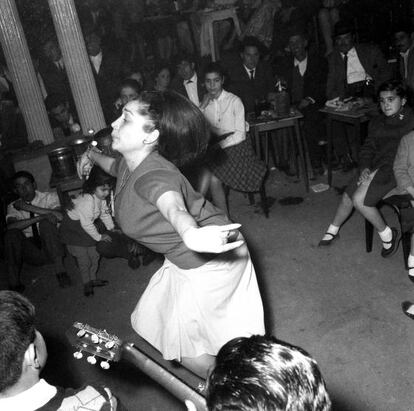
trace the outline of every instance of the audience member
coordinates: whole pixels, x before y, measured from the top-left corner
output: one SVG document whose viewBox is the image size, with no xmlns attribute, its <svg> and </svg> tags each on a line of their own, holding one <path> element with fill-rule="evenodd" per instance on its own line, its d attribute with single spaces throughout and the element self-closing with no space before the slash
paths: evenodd
<svg viewBox="0 0 414 411">
<path fill-rule="evenodd" d="M 153 83 L 154 81 L 153 89 L 156 91 L 165 91 L 170 88 L 171 78 L 171 72 L 170 67 L 168 63 L 162 63 L 155 67 L 153 74 Z"/>
<path fill-rule="evenodd" d="M 69 103 L 64 95 L 56 94 L 50 94 L 45 98 L 45 103 L 46 109 L 48 113 L 50 122 L 55 139 L 57 140 L 62 137 L 67 136 L 80 132 L 81 130 L 80 126 L 76 117 L 71 113 Z"/>
<path fill-rule="evenodd" d="M 334 26 L 335 48 L 329 57 L 329 67 L 327 83 L 327 96 L 328 100 L 336 98 L 343 99 L 349 97 L 357 97 L 362 98 L 366 101 L 370 101 L 374 98 L 380 84 L 390 79 L 391 74 L 386 61 L 382 53 L 378 47 L 372 44 L 355 44 L 355 37 L 354 28 L 351 22 L 347 21 L 340 21 Z M 355 161 L 357 155 L 355 148 L 354 135 L 347 132 L 347 128 L 342 125 L 335 125 L 334 140 L 334 147 L 336 155 L 344 171 L 348 171 L 357 165 Z"/>
<path fill-rule="evenodd" d="M 44 58 L 40 58 L 39 63 L 39 74 L 46 90 L 47 94 L 59 94 L 65 96 L 66 100 L 72 104 L 72 95 L 70 87 L 61 52 L 56 40 L 52 39 L 48 39 L 43 45 L 42 49 Z"/>
<path fill-rule="evenodd" d="M 275 66 L 276 75 L 279 80 L 285 81 L 291 98 L 291 102 L 299 109 L 304 116 L 303 129 L 306 142 L 308 146 L 311 163 L 315 174 L 323 174 L 324 170 L 322 163 L 322 151 L 319 143 L 324 140 L 325 130 L 323 123 L 323 118 L 319 110 L 325 104 L 325 97 L 327 73 L 328 69 L 326 60 L 322 58 L 317 54 L 308 52 L 308 39 L 306 34 L 299 28 L 292 28 L 290 32 L 289 41 L 289 48 L 291 55 L 277 60 Z"/>
<path fill-rule="evenodd" d="M 118 84 L 120 80 L 120 67 L 119 56 L 101 46 L 101 37 L 96 32 L 91 32 L 85 36 L 85 41 L 88 54 L 90 59 L 92 70 L 95 80 L 98 93 L 107 124 L 111 119 L 113 103 L 116 98 L 116 92 Z"/>
<path fill-rule="evenodd" d="M 253 37 L 245 37 L 241 46 L 240 53 L 240 59 L 231 67 L 229 67 L 229 91 L 240 97 L 243 103 L 246 113 L 254 112 L 256 103 L 260 102 L 269 98 L 269 93 L 274 92 L 274 84 L 272 72 L 269 64 L 260 58 L 263 47 L 259 41 Z"/>
<path fill-rule="evenodd" d="M 334 28 L 335 48 L 329 57 L 329 68 L 327 84 L 327 96 L 328 100 L 338 97 L 342 98 L 359 95 L 359 96 L 370 97 L 371 89 L 367 86 L 373 82 L 375 90 L 385 81 L 390 79 L 391 73 L 383 54 L 377 46 L 370 44 L 355 44 L 355 30 L 351 22 L 343 20 L 336 23 Z"/>
<path fill-rule="evenodd" d="M 324 41 L 325 49 L 325 57 L 332 53 L 334 45 L 333 42 L 333 32 L 335 24 L 340 20 L 348 19 L 352 19 L 352 15 L 349 9 L 349 0 L 322 0 L 322 6 L 318 12 L 318 17 L 319 27 Z"/>
<path fill-rule="evenodd" d="M 204 70 L 204 83 L 207 91 L 200 106 L 201 110 L 208 121 L 214 136 L 212 143 L 212 152 L 206 163 L 206 168 L 202 173 L 198 190 L 201 194 L 206 195 L 209 189 L 211 194 L 213 203 L 229 216 L 226 196 L 223 184 L 231 188 L 244 192 L 258 192 L 261 188 L 267 169 L 265 164 L 255 156 L 250 141 L 246 141 L 246 124 L 243 103 L 239 97 L 223 89 L 224 77 L 224 70 L 216 63 L 212 63 Z"/>
<path fill-rule="evenodd" d="M 196 64 L 194 56 L 183 54 L 176 56 L 177 74 L 171 84 L 171 89 L 186 97 L 198 107 L 203 98 L 205 92 L 199 75 L 196 71 Z"/>
<path fill-rule="evenodd" d="M 12 291 L 0 291 L 0 410 L 5 411 L 22 411 L 31 410 L 35 411 L 74 410 L 87 409 L 91 411 L 120 411 L 125 409 L 112 394 L 108 387 L 87 385 L 77 389 L 57 387 L 50 384 L 39 376 L 46 363 L 47 359 L 47 351 L 45 342 L 41 334 L 35 327 L 35 308 L 24 296 Z"/>
<path fill-rule="evenodd" d="M 360 152 L 359 174 L 353 177 L 346 188 L 333 220 L 318 246 L 330 246 L 339 236 L 339 231 L 342 225 L 352 213 L 354 207 L 376 228 L 382 242 L 381 256 L 387 258 L 395 253 L 399 244 L 399 233 L 397 229 L 388 226 L 376 206 L 381 199 L 396 186 L 393 170 L 394 160 L 401 138 L 414 128 L 414 112 L 406 106 L 406 91 L 399 81 L 389 81 L 384 83 L 379 87 L 378 94 L 382 114 L 372 119 L 369 124 L 368 135 Z"/>
<path fill-rule="evenodd" d="M 414 131 L 411 131 L 401 139 L 394 162 L 393 168 L 398 190 L 398 194 L 403 195 L 407 198 L 407 203 L 409 200 L 414 207 Z M 414 225 L 411 229 L 412 233 L 411 240 L 411 247 L 408 259 L 408 276 L 411 281 L 414 282 Z"/>
<path fill-rule="evenodd" d="M 408 98 L 410 103 L 413 103 L 414 93 L 414 65 L 413 38 L 412 40 L 413 30 L 409 26 L 397 25 L 393 32 L 394 36 L 394 44 L 399 54 L 398 59 L 398 65 L 399 77 L 403 82 L 407 88 L 408 92 Z"/>
<path fill-rule="evenodd" d="M 64 248 L 59 239 L 57 225 L 62 219 L 59 200 L 55 192 L 41 192 L 36 190 L 36 183 L 32 174 L 26 171 L 18 171 L 12 178 L 15 193 L 20 197 L 15 201 L 8 205 L 6 218 L 7 228 L 5 235 L 5 251 L 8 274 L 9 289 L 23 291 L 25 287 L 20 281 L 20 274 L 23 261 L 36 265 L 42 265 L 51 261 L 59 284 L 62 288 L 71 285 L 71 281 L 63 266 Z"/>
<path fill-rule="evenodd" d="M 80 272 L 84 288 L 84 296 L 90 296 L 94 294 L 94 287 L 106 286 L 108 281 L 97 278 L 97 274 L 99 262 L 99 254 L 96 249 L 97 242 L 111 242 L 111 237 L 106 232 L 114 229 L 114 223 L 107 202 L 107 198 L 112 190 L 115 179 L 103 171 L 98 167 L 93 167 L 88 178 L 84 183 L 82 189 L 82 194 L 72 200 L 65 213 L 59 231 L 61 240 L 67 247 L 69 253 L 76 259 L 78 268 Z M 99 219 L 103 225 L 104 230 L 99 231 L 95 221 Z"/>
<path fill-rule="evenodd" d="M 247 411 L 260 410 L 285 411 L 331 411 L 331 403 L 322 374 L 315 360 L 306 352 L 302 349 L 278 340 L 271 336 L 254 336 L 236 338 L 225 344 L 220 350 L 216 359 L 216 364 L 208 378 L 207 391 L 207 406 L 210 411 L 233 410 Z"/>
</svg>

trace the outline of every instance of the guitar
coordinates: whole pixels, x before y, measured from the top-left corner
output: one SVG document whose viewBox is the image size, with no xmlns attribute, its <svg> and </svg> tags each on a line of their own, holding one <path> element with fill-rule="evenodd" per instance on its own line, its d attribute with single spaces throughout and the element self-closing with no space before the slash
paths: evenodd
<svg viewBox="0 0 414 411">
<path fill-rule="evenodd" d="M 177 398 L 183 402 L 189 401 L 193 403 L 197 411 L 207 411 L 206 403 L 204 395 L 205 385 L 205 381 L 200 378 L 175 362 L 164 360 L 159 352 L 142 338 L 138 339 L 136 344 L 124 342 L 115 335 L 109 334 L 105 329 L 101 330 L 79 322 L 75 322 L 71 328 L 66 332 L 69 341 L 78 350 L 73 354 L 76 359 L 80 359 L 84 357 L 84 353 L 91 354 L 85 358 L 89 364 L 95 365 L 100 359 L 100 366 L 104 369 L 110 369 L 110 362 L 117 362 L 124 359 L 138 367 L 142 371 L 157 382 Z"/>
</svg>

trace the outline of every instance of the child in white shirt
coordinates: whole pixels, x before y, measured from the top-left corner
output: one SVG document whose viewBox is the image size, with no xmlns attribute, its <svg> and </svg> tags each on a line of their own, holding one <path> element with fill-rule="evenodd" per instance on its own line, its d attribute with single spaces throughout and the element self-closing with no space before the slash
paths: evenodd
<svg viewBox="0 0 414 411">
<path fill-rule="evenodd" d="M 98 167 L 93 167 L 88 179 L 84 184 L 82 194 L 73 200 L 63 219 L 60 229 L 61 240 L 65 243 L 70 254 L 74 256 L 77 262 L 84 286 L 84 295 L 87 296 L 93 295 L 93 288 L 99 286 L 103 286 L 109 283 L 105 280 L 97 279 L 97 273 L 100 256 L 96 250 L 96 243 L 102 241 L 112 242 L 112 240 L 109 234 L 99 232 L 95 223 L 97 219 L 101 220 L 105 227 L 109 231 L 114 229 L 114 223 L 106 200 L 109 195 L 114 182 L 114 178 L 106 173 Z"/>
</svg>

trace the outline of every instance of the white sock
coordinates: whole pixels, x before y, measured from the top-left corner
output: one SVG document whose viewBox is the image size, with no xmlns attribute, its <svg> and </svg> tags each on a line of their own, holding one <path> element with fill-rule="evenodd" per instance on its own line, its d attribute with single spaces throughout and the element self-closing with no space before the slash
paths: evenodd
<svg viewBox="0 0 414 411">
<path fill-rule="evenodd" d="M 391 247 L 391 243 L 385 243 L 388 242 L 392 240 L 392 231 L 390 227 L 386 226 L 386 227 L 383 231 L 379 232 L 378 233 L 380 237 L 383 242 L 383 246 L 385 249 L 389 249 Z"/>
<path fill-rule="evenodd" d="M 413 267 L 411 269 L 409 268 L 408 273 L 409 276 L 414 276 L 414 255 L 410 254 L 409 253 L 408 262 L 408 267 L 409 267 Z"/>
<path fill-rule="evenodd" d="M 335 225 L 331 224 L 328 228 L 326 233 L 329 233 L 335 235 L 339 232 L 340 227 Z M 332 238 L 332 236 L 325 234 L 322 240 L 331 240 Z"/>
<path fill-rule="evenodd" d="M 414 304 L 412 304 L 407 311 L 407 313 L 414 315 Z"/>
</svg>

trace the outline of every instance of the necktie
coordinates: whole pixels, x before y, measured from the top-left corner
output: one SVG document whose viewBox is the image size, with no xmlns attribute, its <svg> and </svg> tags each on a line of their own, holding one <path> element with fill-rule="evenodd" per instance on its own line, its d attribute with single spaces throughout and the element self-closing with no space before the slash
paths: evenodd
<svg viewBox="0 0 414 411">
<path fill-rule="evenodd" d="M 251 70 L 249 70 L 250 76 L 250 80 L 254 80 L 254 78 L 255 70 L 253 69 Z"/>
<path fill-rule="evenodd" d="M 347 74 L 348 62 L 348 58 L 347 53 L 344 53 L 343 61 L 344 67 L 345 78 L 344 83 L 345 81 L 345 88 L 347 85 Z"/>
<path fill-rule="evenodd" d="M 39 233 L 38 228 L 36 223 L 34 223 L 31 225 L 33 236 L 33 238 L 35 242 L 38 246 L 40 246 L 41 242 Z M 32 212 L 30 212 L 30 218 L 34 218 L 35 216 L 36 215 Z"/>
</svg>

